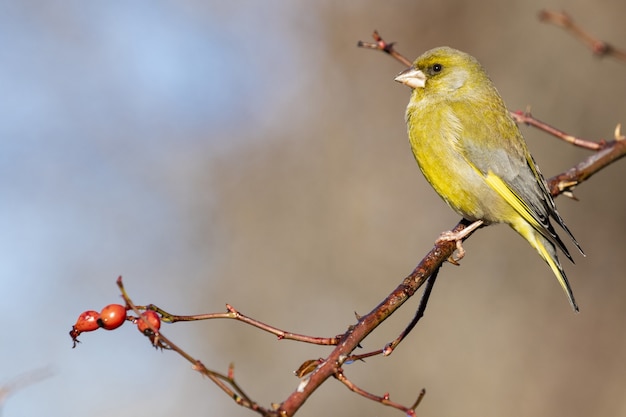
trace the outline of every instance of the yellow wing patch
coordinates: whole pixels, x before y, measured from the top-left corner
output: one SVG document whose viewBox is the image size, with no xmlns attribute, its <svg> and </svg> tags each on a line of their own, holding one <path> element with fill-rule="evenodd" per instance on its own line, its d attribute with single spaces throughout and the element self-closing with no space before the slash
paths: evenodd
<svg viewBox="0 0 626 417">
<path fill-rule="evenodd" d="M 519 214 L 536 230 L 542 230 L 543 226 L 537 222 L 527 204 L 522 200 L 518 196 L 503 180 L 491 171 L 490 170 L 484 178 L 488 185 L 492 188 L 510 204 L 514 209 Z"/>
</svg>

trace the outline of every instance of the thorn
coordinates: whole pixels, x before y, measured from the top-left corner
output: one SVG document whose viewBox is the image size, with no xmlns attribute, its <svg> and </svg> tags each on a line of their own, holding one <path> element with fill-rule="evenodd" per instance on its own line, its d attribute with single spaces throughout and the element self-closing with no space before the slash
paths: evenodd
<svg viewBox="0 0 626 417">
<path fill-rule="evenodd" d="M 574 192 L 568 191 L 563 191 L 562 194 L 567 197 L 575 201 L 581 201 L 572 193 Z"/>
<path fill-rule="evenodd" d="M 626 139 L 626 136 L 622 135 L 621 132 L 621 123 L 618 123 L 616 127 L 614 132 L 614 136 L 616 141 L 620 141 Z"/>
<path fill-rule="evenodd" d="M 568 181 L 562 181 L 558 183 L 558 189 L 564 193 L 562 194 L 566 194 L 568 191 L 571 195 L 571 191 L 578 183 L 578 181 L 572 180 Z"/>
</svg>

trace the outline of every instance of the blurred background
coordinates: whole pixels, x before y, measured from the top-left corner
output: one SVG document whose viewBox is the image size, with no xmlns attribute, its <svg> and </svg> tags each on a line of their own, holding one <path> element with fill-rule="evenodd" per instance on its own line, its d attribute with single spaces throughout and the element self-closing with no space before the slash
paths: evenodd
<svg viewBox="0 0 626 417">
<path fill-rule="evenodd" d="M 120 274 L 137 304 L 155 303 L 174 314 L 221 312 L 227 302 L 253 317 L 291 331 L 322 336 L 341 334 L 355 321 L 354 312 L 366 314 L 412 270 L 440 234 L 459 221 L 422 178 L 410 152 L 403 118 L 410 91 L 392 80 L 404 67 L 384 54 L 356 48 L 357 40 L 369 40 L 374 28 L 410 59 L 435 46 L 447 45 L 467 51 L 482 61 L 511 110 L 531 108 L 536 117 L 580 137 L 611 139 L 616 123 L 626 123 L 626 65 L 609 58 L 598 59 L 564 31 L 537 21 L 540 8 L 564 9 L 592 34 L 626 48 L 625 3 L 621 1 L 518 2 L 406 1 L 316 2 L 266 1 L 36 2 L 0 2 L 0 171 L 2 248 L 0 306 L 0 384 L 36 369 L 50 370 L 52 376 L 15 392 L 3 403 L 3 416 L 254 415 L 236 404 L 175 354 L 157 351 L 132 327 L 83 334 L 76 350 L 67 334 L 80 312 L 120 301 L 115 281 Z M 423 386 L 428 390 L 418 414 L 483 416 L 626 415 L 626 255 L 626 202 L 623 191 L 626 163 L 621 160 L 575 190 L 580 202 L 558 198 L 559 210 L 588 255 L 564 264 L 582 312 L 574 314 L 547 265 L 507 226 L 484 228 L 464 245 L 468 252 L 460 267 L 445 264 L 423 320 L 392 355 L 345 367 L 347 375 L 363 388 L 409 405 Z M 282 341 L 237 322 L 217 321 L 165 326 L 163 332 L 213 370 L 224 371 L 234 361 L 237 380 L 262 405 L 283 401 L 299 383 L 292 373 L 304 360 L 326 356 L 331 349 Z M 298 415 L 396 416 L 400 413 L 356 396 L 331 379 L 306 404 Z M 521 128 L 545 176 L 557 174 L 589 155 L 533 129 Z M 363 343 L 364 351 L 380 348 L 401 331 L 417 307 L 417 296 Z"/>
</svg>

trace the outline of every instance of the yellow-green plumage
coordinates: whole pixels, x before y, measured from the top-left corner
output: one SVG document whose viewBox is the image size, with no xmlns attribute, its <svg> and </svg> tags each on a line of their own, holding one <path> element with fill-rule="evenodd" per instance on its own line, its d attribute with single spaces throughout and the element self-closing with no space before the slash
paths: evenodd
<svg viewBox="0 0 626 417">
<path fill-rule="evenodd" d="M 481 220 L 485 223 L 507 223 L 529 242 L 549 265 L 566 293 L 573 308 L 578 310 L 572 291 L 556 253 L 557 245 L 571 261 L 570 254 L 550 223 L 550 216 L 568 233 L 580 251 L 580 247 L 558 213 L 544 180 L 527 148 L 522 135 L 484 69 L 476 59 L 465 53 L 445 46 L 426 52 L 415 61 L 412 67 L 395 78 L 413 89 L 406 116 L 410 144 L 418 165 L 427 180 L 437 192 L 456 212 L 471 221 Z"/>
</svg>

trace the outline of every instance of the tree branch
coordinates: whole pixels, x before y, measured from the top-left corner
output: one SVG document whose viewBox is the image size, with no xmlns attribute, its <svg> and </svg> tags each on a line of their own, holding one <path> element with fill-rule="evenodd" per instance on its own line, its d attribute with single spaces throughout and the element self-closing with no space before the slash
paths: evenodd
<svg viewBox="0 0 626 417">
<path fill-rule="evenodd" d="M 425 389 L 421 390 L 414 404 L 410 407 L 403 406 L 403 405 L 390 400 L 389 392 L 381 396 L 376 395 L 364 390 L 356 385 L 343 374 L 342 370 L 338 370 L 340 371 L 335 375 L 336 379 L 343 383 L 348 389 L 368 399 L 402 411 L 409 417 L 416 417 L 415 410 L 425 395 Z"/>
<path fill-rule="evenodd" d="M 540 21 L 553 24 L 564 29 L 583 43 L 587 45 L 594 55 L 601 57 L 608 56 L 612 56 L 621 61 L 626 61 L 626 51 L 618 49 L 606 42 L 595 38 L 579 26 L 575 24 L 571 17 L 564 12 L 557 12 L 544 9 L 540 11 L 538 16 Z"/>
<path fill-rule="evenodd" d="M 518 111 L 510 111 L 512 118 L 518 123 L 523 123 L 541 130 L 575 146 L 590 150 L 597 151 L 606 146 L 606 141 L 602 140 L 596 142 L 580 138 L 570 135 L 535 118 L 528 111 L 524 112 Z"/>
</svg>

